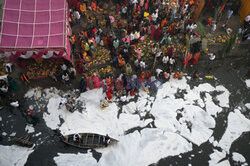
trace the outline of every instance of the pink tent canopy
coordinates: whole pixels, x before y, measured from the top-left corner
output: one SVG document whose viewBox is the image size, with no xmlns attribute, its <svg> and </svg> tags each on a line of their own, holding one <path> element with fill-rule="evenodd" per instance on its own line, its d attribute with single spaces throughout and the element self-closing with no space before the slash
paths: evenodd
<svg viewBox="0 0 250 166">
<path fill-rule="evenodd" d="M 70 53 L 69 49 L 69 44 L 67 39 L 68 27 L 68 5 L 66 0 L 5 0 L 3 8 L 3 14 L 2 25 L 0 33 L 0 49 L 2 52 L 11 51 L 23 51 L 38 50 L 45 49 L 46 51 L 56 49 L 56 51 L 65 51 L 67 54 Z"/>
</svg>

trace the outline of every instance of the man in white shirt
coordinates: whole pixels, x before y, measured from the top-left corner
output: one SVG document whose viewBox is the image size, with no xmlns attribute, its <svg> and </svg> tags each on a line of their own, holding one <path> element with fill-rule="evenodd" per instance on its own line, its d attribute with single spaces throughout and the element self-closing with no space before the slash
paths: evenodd
<svg viewBox="0 0 250 166">
<path fill-rule="evenodd" d="M 166 64 L 168 63 L 169 59 L 169 57 L 168 56 L 164 56 L 162 60 L 163 63 Z"/>
<path fill-rule="evenodd" d="M 78 143 L 79 141 L 80 143 L 81 136 L 78 134 L 74 134 L 73 137 L 73 141 Z"/>
<path fill-rule="evenodd" d="M 138 3 L 138 0 L 131 0 L 132 4 L 135 5 Z"/>
<path fill-rule="evenodd" d="M 135 40 L 138 40 L 140 37 L 140 32 L 138 32 L 136 31 L 134 35 Z"/>
<path fill-rule="evenodd" d="M 171 57 L 169 60 L 170 67 L 170 71 L 172 71 L 174 67 L 175 59 Z"/>
<path fill-rule="evenodd" d="M 145 63 L 146 62 L 140 61 L 141 72 L 144 68 L 145 69 L 146 66 Z"/>
<path fill-rule="evenodd" d="M 157 51 L 157 49 L 156 45 L 154 45 L 151 50 L 152 54 L 155 55 Z"/>
<path fill-rule="evenodd" d="M 81 15 L 80 14 L 78 11 L 75 11 L 74 14 L 78 23 L 80 22 Z"/>
<path fill-rule="evenodd" d="M 156 12 L 155 11 L 152 15 L 152 19 L 155 24 L 156 22 L 158 17 L 158 13 Z"/>
<path fill-rule="evenodd" d="M 134 35 L 132 31 L 130 35 L 129 36 L 129 37 L 131 41 L 132 42 L 133 42 L 134 38 L 135 40 Z"/>
<path fill-rule="evenodd" d="M 62 76 L 62 81 L 63 79 L 68 86 L 70 84 L 69 80 L 69 76 L 66 71 Z"/>
<path fill-rule="evenodd" d="M 175 59 L 171 57 L 169 61 L 170 65 L 173 65 L 175 63 Z"/>
<path fill-rule="evenodd" d="M 76 69 L 74 67 L 70 67 L 69 69 L 70 77 L 71 79 L 75 79 Z"/>
</svg>

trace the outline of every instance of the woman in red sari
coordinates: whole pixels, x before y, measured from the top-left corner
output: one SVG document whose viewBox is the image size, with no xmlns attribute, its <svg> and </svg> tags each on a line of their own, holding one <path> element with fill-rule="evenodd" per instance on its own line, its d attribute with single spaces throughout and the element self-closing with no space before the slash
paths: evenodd
<svg viewBox="0 0 250 166">
<path fill-rule="evenodd" d="M 155 32 L 154 39 L 157 41 L 160 39 L 162 32 L 160 25 Z"/>
<path fill-rule="evenodd" d="M 150 38 L 153 39 L 155 31 L 155 25 L 151 25 L 151 33 Z"/>
</svg>

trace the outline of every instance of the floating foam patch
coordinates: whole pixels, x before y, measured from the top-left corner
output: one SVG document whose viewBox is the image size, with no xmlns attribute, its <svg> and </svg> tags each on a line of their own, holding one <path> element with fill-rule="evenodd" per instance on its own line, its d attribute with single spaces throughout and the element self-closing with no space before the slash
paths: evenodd
<svg viewBox="0 0 250 166">
<path fill-rule="evenodd" d="M 246 85 L 249 89 L 250 85 L 250 79 L 246 79 L 248 80 L 245 80 Z"/>
<path fill-rule="evenodd" d="M 3 166 L 23 166 L 26 162 L 28 157 L 33 151 L 33 149 L 29 148 L 21 147 L 14 145 L 10 146 L 6 146 L 0 145 L 0 165 Z"/>
<path fill-rule="evenodd" d="M 28 131 L 26 132 L 31 133 L 35 132 L 35 130 L 33 126 L 34 125 L 29 124 L 27 125 L 26 126 L 25 131 Z"/>
<path fill-rule="evenodd" d="M 233 156 L 232 157 L 234 161 L 243 163 L 247 161 L 246 160 L 243 155 L 240 154 L 236 152 L 233 152 L 232 154 Z"/>
<path fill-rule="evenodd" d="M 228 123 L 227 128 L 224 134 L 219 142 L 218 146 L 225 150 L 228 154 L 229 152 L 229 150 L 233 141 L 240 137 L 243 132 L 250 131 L 250 120 L 244 117 L 243 113 L 242 115 L 239 109 L 235 109 L 234 112 L 230 112 L 228 116 Z"/>
<path fill-rule="evenodd" d="M 58 107 L 62 97 L 68 94 L 73 94 L 76 92 L 63 92 L 53 88 L 43 90 L 40 96 L 47 102 L 47 111 L 44 113 L 43 118 L 47 126 L 52 129 L 59 128 L 64 135 L 76 133 L 82 133 L 86 132 L 103 134 L 104 135 L 108 134 L 112 137 L 119 140 L 119 144 L 103 149 L 96 150 L 103 154 L 98 163 L 103 166 L 110 165 L 148 165 L 156 162 L 162 158 L 178 155 L 192 150 L 192 143 L 200 145 L 210 139 L 215 147 L 218 143 L 211 138 L 215 124 L 214 118 L 222 111 L 222 107 L 229 107 L 229 100 L 230 92 L 222 86 L 218 86 L 214 87 L 207 83 L 201 84 L 191 89 L 184 76 L 183 79 L 179 80 L 171 78 L 169 81 L 161 85 L 157 93 L 155 98 L 150 96 L 142 90 L 139 93 L 137 101 L 132 101 L 122 107 L 122 113 L 118 116 L 119 107 L 117 102 L 113 101 L 105 110 L 100 110 L 100 104 L 105 96 L 102 89 L 94 89 L 81 94 L 74 101 L 86 104 L 84 109 L 78 109 L 72 113 L 64 109 Z M 82 156 L 87 156 L 90 164 L 96 165 L 96 162 L 90 154 L 59 154 L 55 159 L 56 163 L 64 164 L 63 161 L 71 160 L 71 157 L 81 161 L 86 158 Z M 219 105 L 214 104 L 211 94 L 216 91 L 221 93 L 214 97 L 218 99 Z M 153 115 L 155 119 L 151 118 L 144 120 L 143 118 L 148 112 Z M 26 94 L 27 97 L 34 97 L 35 93 L 31 91 Z M 176 92 L 181 92 L 183 97 L 176 98 Z M 141 126 L 140 133 L 136 130 L 128 131 Z M 144 128 L 145 126 L 149 126 L 153 127 L 152 121 L 157 128 Z M 220 147 L 224 147 L 224 137 L 220 143 Z M 244 125 L 243 130 L 249 130 Z M 201 99 L 202 93 L 206 95 Z"/>
<path fill-rule="evenodd" d="M 82 153 L 74 154 L 67 154 L 58 153 L 58 156 L 54 157 L 54 160 L 57 165 L 58 166 L 70 166 L 68 165 L 77 166 L 84 166 L 82 165 L 91 166 L 95 166 L 97 165 L 97 161 L 92 157 L 92 153 L 88 152 L 87 154 L 80 154 Z"/>
</svg>

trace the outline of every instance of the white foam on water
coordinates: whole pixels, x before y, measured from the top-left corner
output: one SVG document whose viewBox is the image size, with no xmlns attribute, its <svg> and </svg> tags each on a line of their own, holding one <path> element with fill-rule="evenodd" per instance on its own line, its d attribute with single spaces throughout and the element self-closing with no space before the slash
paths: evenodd
<svg viewBox="0 0 250 166">
<path fill-rule="evenodd" d="M 15 136 L 16 134 L 16 132 L 14 132 L 9 135 L 11 136 Z"/>
<path fill-rule="evenodd" d="M 225 150 L 228 154 L 232 143 L 238 138 L 240 137 L 243 132 L 245 132 L 250 131 L 250 120 L 244 117 L 243 113 L 242 115 L 239 109 L 235 109 L 234 112 L 230 112 L 228 116 L 228 123 L 227 128 L 224 134 L 219 142 L 218 146 Z"/>
<path fill-rule="evenodd" d="M 41 132 L 38 133 L 34 135 L 37 137 L 42 134 L 41 133 Z"/>
<path fill-rule="evenodd" d="M 208 163 L 209 163 L 209 166 L 214 166 L 218 164 L 220 160 L 221 160 L 226 157 L 226 152 L 224 151 L 221 152 L 215 149 L 214 150 L 214 151 L 211 155 L 210 153 L 210 157 L 209 155 L 210 159 Z"/>
<path fill-rule="evenodd" d="M 214 148 L 215 147 L 218 145 L 218 141 L 214 141 L 213 144 Z"/>
<path fill-rule="evenodd" d="M 220 91 L 224 92 L 216 97 L 219 102 L 219 106 L 224 107 L 230 108 L 229 107 L 229 99 L 230 93 L 224 86 L 221 85 L 217 86 L 216 87 L 216 91 Z"/>
<path fill-rule="evenodd" d="M 214 142 L 214 137 L 213 136 L 209 138 L 209 142 L 212 143 Z"/>
<path fill-rule="evenodd" d="M 27 92 L 26 93 L 24 97 L 26 98 L 30 98 L 35 96 L 35 90 L 37 89 L 34 88 L 32 89 L 31 89 Z"/>
<path fill-rule="evenodd" d="M 214 166 L 231 166 L 229 161 L 228 160 L 224 160 L 219 163 Z"/>
<path fill-rule="evenodd" d="M 119 137 L 119 143 L 113 146 L 108 147 L 103 149 L 97 149 L 97 151 L 102 153 L 102 156 L 97 165 L 96 161 L 91 158 L 91 154 L 87 153 L 88 154 L 60 154 L 56 157 L 54 159 L 58 166 L 74 165 L 75 162 L 83 164 L 86 161 L 90 166 L 93 165 L 107 166 L 114 165 L 124 166 L 131 165 L 136 165 L 140 166 L 147 165 L 151 164 L 166 156 L 178 155 L 178 154 L 186 152 L 192 150 L 192 144 L 187 142 L 184 138 L 177 134 L 170 132 L 165 132 L 159 129 L 152 128 L 142 129 L 141 134 L 137 131 L 133 133 L 123 136 Z"/>
<path fill-rule="evenodd" d="M 175 133 L 170 132 L 155 128 L 146 128 L 141 131 L 141 134 L 137 131 L 119 138 L 119 143 L 113 147 L 109 149 L 104 149 L 100 150 L 103 154 L 99 162 L 100 165 L 114 165 L 124 166 L 131 165 L 135 165 L 139 166 L 148 165 L 157 162 L 158 160 L 167 156 L 171 156 L 186 152 L 192 150 L 192 144 L 179 135 Z"/>
<path fill-rule="evenodd" d="M 26 124 L 25 131 L 28 131 L 26 132 L 31 133 L 35 132 L 35 130 L 33 126 L 34 125 L 29 124 L 27 126 Z"/>
<path fill-rule="evenodd" d="M 6 132 L 2 132 L 2 135 L 5 136 L 8 134 Z"/>
<path fill-rule="evenodd" d="M 249 110 L 250 108 L 250 103 L 246 103 L 245 105 Z"/>
<path fill-rule="evenodd" d="M 250 79 L 246 79 L 248 80 L 245 80 L 246 85 L 249 89 L 250 85 Z"/>
<path fill-rule="evenodd" d="M 166 97 L 175 98 L 174 95 L 177 91 L 177 89 L 181 89 L 190 90 L 190 88 L 188 84 L 187 85 L 187 80 L 183 77 L 184 78 L 180 80 L 176 79 L 174 79 L 171 75 L 170 80 L 163 84 L 161 88 L 159 89 L 158 89 L 156 97 L 157 99 L 161 99 Z"/>
<path fill-rule="evenodd" d="M 96 166 L 98 165 L 96 160 L 92 157 L 92 153 L 89 153 L 89 152 L 85 154 L 80 153 L 76 154 L 65 153 L 67 154 L 59 153 L 58 152 L 58 156 L 54 157 L 54 160 L 57 165 L 58 166 L 70 166 L 68 165 L 77 166 Z"/>
<path fill-rule="evenodd" d="M 174 132 L 178 131 L 182 136 L 186 138 L 190 141 L 198 145 L 202 143 L 207 141 L 211 136 L 213 132 L 210 128 L 214 128 L 215 126 L 215 122 L 213 118 L 206 112 L 199 107 L 197 106 L 185 104 L 185 102 L 181 99 L 171 100 L 173 99 L 167 98 L 165 99 L 156 100 L 153 105 L 151 112 L 154 115 L 155 119 L 155 123 L 156 127 L 165 129 L 166 130 Z M 177 114 L 177 110 L 183 108 L 183 110 L 181 113 L 182 117 L 178 121 L 176 118 Z M 191 130 L 191 132 L 188 128 L 188 123 L 186 122 L 188 122 L 192 123 Z"/>
<path fill-rule="evenodd" d="M 205 100 L 205 104 L 200 96 L 200 92 L 213 92 L 217 89 L 207 83 L 201 84 L 197 87 L 190 89 L 190 86 L 186 83 L 186 79 L 184 77 L 182 80 L 178 80 L 173 79 L 163 84 L 163 89 L 159 89 L 156 96 L 157 96 L 152 108 L 151 112 L 155 118 L 155 125 L 159 128 L 163 128 L 170 131 L 175 132 L 180 132 L 181 135 L 186 138 L 190 141 L 198 145 L 199 145 L 207 141 L 214 131 L 210 128 L 215 128 L 215 120 L 209 115 L 215 115 L 223 110 L 214 104 L 210 95 L 206 93 Z M 186 93 L 184 95 L 184 99 L 176 99 L 174 96 L 178 89 L 186 90 Z M 218 85 L 218 91 L 227 91 L 224 87 Z M 176 118 L 178 112 L 179 116 L 181 113 L 181 117 L 178 121 Z M 207 113 L 200 107 L 204 107 L 206 104 Z M 199 106 L 191 105 L 197 102 Z M 191 127 L 191 131 L 190 131 L 188 127 Z M 210 106 L 211 102 L 214 105 Z M 183 112 L 178 110 L 183 109 Z"/>
<path fill-rule="evenodd" d="M 78 97 L 75 101 L 85 103 L 86 110 L 77 110 L 72 113 L 64 109 L 58 109 L 61 98 L 60 94 L 66 95 L 76 93 L 74 92 L 62 92 L 53 88 L 43 90 L 45 96 L 41 97 L 48 101 L 47 110 L 43 115 L 46 124 L 49 128 L 54 129 L 59 128 L 63 135 L 77 133 L 96 133 L 105 135 L 109 133 L 109 136 L 119 140 L 118 145 L 96 150 L 103 154 L 98 164 L 103 166 L 108 165 L 148 165 L 156 162 L 162 158 L 181 154 L 192 150 L 192 145 L 189 141 L 197 145 L 204 143 L 212 136 L 215 125 L 215 119 L 210 115 L 217 115 L 222 109 L 218 106 L 214 105 L 210 107 L 208 105 L 213 103 L 212 98 L 209 93 L 215 91 L 222 91 L 227 99 L 222 98 L 218 98 L 219 102 L 224 103 L 228 100 L 230 93 L 222 86 L 213 87 L 209 84 L 205 83 L 191 89 L 184 76 L 180 81 L 171 77 L 169 81 L 163 84 L 161 89 L 159 89 L 155 98 L 150 96 L 145 92 L 140 90 L 137 102 L 133 101 L 122 107 L 122 113 L 118 116 L 119 107 L 116 102 L 109 103 L 109 106 L 104 110 L 100 110 L 100 102 L 104 99 L 105 95 L 102 89 L 89 90 Z M 54 159 L 62 164 L 73 158 L 80 161 L 85 160 L 85 155 L 90 164 L 96 165 L 92 156 L 84 154 L 60 154 Z M 143 128 L 139 134 L 138 130 L 126 135 L 123 134 L 130 129 L 137 127 L 145 127 L 154 120 L 150 118 L 146 120 L 141 119 L 149 110 L 155 117 L 154 123 L 157 128 Z M 179 90 L 185 90 L 186 92 L 183 99 L 175 97 L 175 93 Z M 36 91 L 32 90 L 26 94 L 26 97 L 34 97 Z M 200 95 L 201 91 L 207 93 L 203 102 Z M 177 121 L 177 115 L 180 116 Z M 198 106 L 194 105 L 196 102 Z M 63 119 L 63 122 L 59 119 Z"/>
<path fill-rule="evenodd" d="M 209 93 L 205 93 L 205 103 L 206 107 L 205 107 L 207 112 L 208 112 L 209 115 L 213 115 L 216 117 L 218 116 L 216 115 L 222 111 L 222 108 L 213 103 L 215 102 L 212 101 L 212 97 Z"/>
<path fill-rule="evenodd" d="M 232 157 L 234 161 L 241 162 L 243 163 L 247 161 L 246 160 L 243 155 L 240 154 L 236 152 L 233 152 L 232 154 L 233 156 Z"/>
<path fill-rule="evenodd" d="M 100 110 L 100 101 L 104 98 L 105 94 L 104 94 L 102 89 L 97 89 L 93 90 L 90 90 L 86 92 L 81 94 L 79 98 L 75 100 L 84 101 L 86 104 L 86 110 L 82 110 L 82 112 L 76 111 L 72 113 L 66 110 L 62 109 L 57 109 L 61 98 L 55 95 L 55 96 L 50 98 L 47 108 L 48 108 L 48 113 L 44 113 L 43 117 L 45 121 L 47 126 L 53 129 L 59 128 L 63 134 L 67 135 L 67 134 L 87 132 L 94 133 L 104 134 L 104 135 L 108 134 L 111 136 L 115 137 L 122 134 L 127 130 L 133 127 L 139 126 L 143 127 L 147 125 L 146 122 L 148 121 L 141 121 L 140 116 L 136 114 L 132 114 L 125 111 L 127 113 L 121 113 L 118 120 L 117 116 L 118 112 L 118 108 L 116 103 L 109 103 L 109 106 L 104 110 Z M 65 121 L 62 125 L 60 119 L 61 118 Z"/>
<path fill-rule="evenodd" d="M 33 151 L 33 149 L 29 148 L 21 147 L 14 145 L 10 146 L 6 146 L 0 145 L 0 165 L 3 166 L 23 166 L 26 162 L 28 157 Z"/>
<path fill-rule="evenodd" d="M 139 97 L 137 102 L 130 102 L 122 107 L 122 112 L 127 113 L 133 114 L 134 113 L 138 113 L 141 117 L 142 115 L 142 117 L 146 115 L 146 113 L 150 111 L 151 109 L 151 105 L 154 99 L 155 98 L 150 97 L 145 91 L 141 90 L 140 89 L 139 94 L 140 97 Z"/>
<path fill-rule="evenodd" d="M 61 100 L 59 97 L 56 96 L 54 97 L 50 99 L 49 98 L 49 102 L 47 106 L 48 112 L 49 113 L 45 112 L 43 115 L 43 119 L 46 121 L 46 125 L 52 129 L 54 129 L 59 128 L 60 122 L 60 116 L 61 118 L 64 114 L 71 113 L 69 112 L 63 111 L 63 109 L 60 109 L 59 111 L 59 104 Z"/>
</svg>

